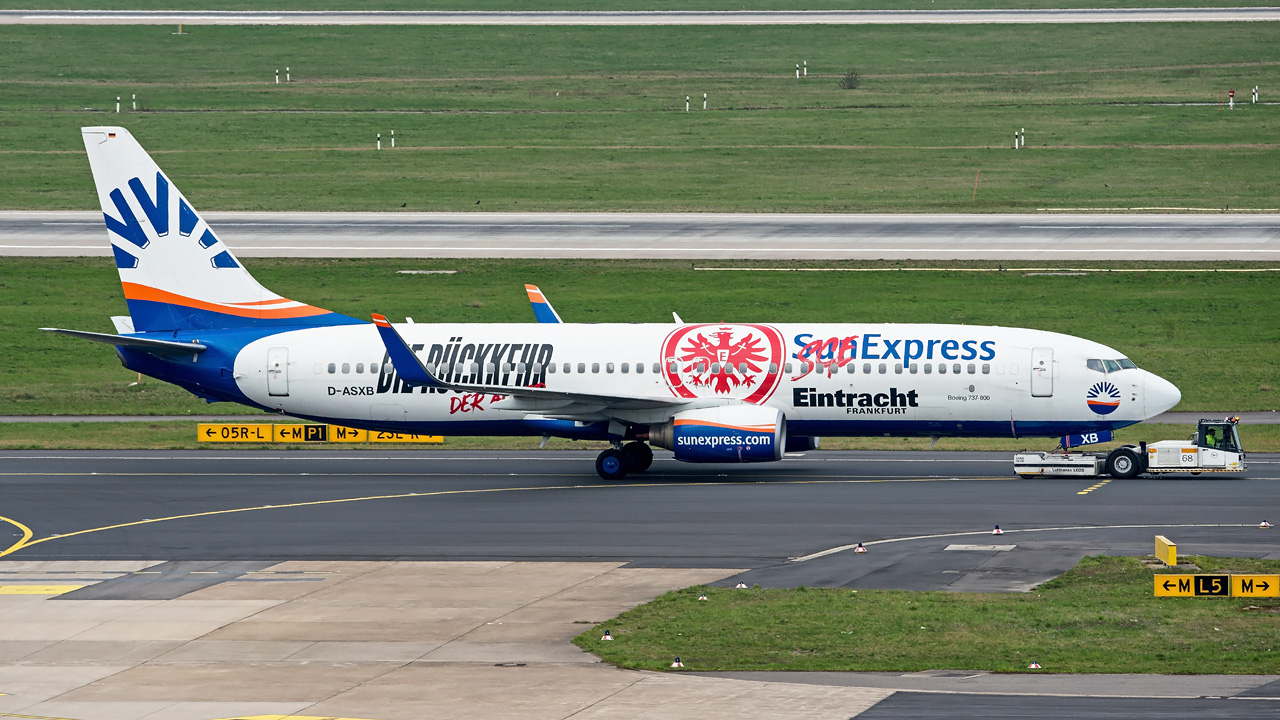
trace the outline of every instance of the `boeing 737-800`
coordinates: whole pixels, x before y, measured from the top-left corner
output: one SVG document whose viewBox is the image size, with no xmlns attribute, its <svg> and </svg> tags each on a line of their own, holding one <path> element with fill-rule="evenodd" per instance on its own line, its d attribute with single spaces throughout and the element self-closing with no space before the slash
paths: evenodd
<svg viewBox="0 0 1280 720">
<path fill-rule="evenodd" d="M 114 345 L 125 367 L 182 387 L 210 402 L 227 401 L 316 421 L 394 432 L 457 435 L 541 435 L 609 442 L 595 463 L 600 476 L 613 480 L 650 467 L 653 446 L 669 449 L 681 461 L 727 463 L 781 460 L 785 452 L 813 449 L 821 436 L 887 436 L 1048 437 L 1110 430 L 1139 422 L 1176 406 L 1181 394 L 1170 382 L 1137 367 L 1119 351 L 1085 339 L 1042 330 L 936 324 L 776 323 L 575 324 L 562 322 L 536 287 L 528 289 L 539 322 L 526 324 L 391 323 L 378 314 L 369 322 L 282 297 L 259 285 L 127 130 L 117 127 L 88 127 L 82 132 L 130 315 L 116 318 L 117 334 L 55 330 Z"/>
</svg>

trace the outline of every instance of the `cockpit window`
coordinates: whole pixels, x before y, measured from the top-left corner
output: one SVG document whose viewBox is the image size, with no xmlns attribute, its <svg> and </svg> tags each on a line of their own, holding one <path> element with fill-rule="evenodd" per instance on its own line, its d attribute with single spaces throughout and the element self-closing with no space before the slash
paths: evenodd
<svg viewBox="0 0 1280 720">
<path fill-rule="evenodd" d="M 1135 363 L 1127 358 L 1120 358 L 1117 362 L 1122 369 L 1136 369 L 1137 367 Z"/>
<path fill-rule="evenodd" d="M 1106 371 L 1102 360 L 1098 359 L 1087 359 L 1087 365 L 1088 369 L 1100 372 L 1104 372 Z"/>
<path fill-rule="evenodd" d="M 1106 368 L 1107 372 L 1114 372 L 1120 370 L 1120 366 L 1118 362 L 1114 360 L 1102 360 Z"/>
</svg>

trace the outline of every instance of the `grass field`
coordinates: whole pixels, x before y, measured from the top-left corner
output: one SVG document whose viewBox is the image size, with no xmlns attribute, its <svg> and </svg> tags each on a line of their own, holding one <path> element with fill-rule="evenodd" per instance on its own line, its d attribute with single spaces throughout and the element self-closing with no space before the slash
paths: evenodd
<svg viewBox="0 0 1280 720">
<path fill-rule="evenodd" d="M 283 27 L 200 27 L 176 37 L 169 27 L 0 27 L 0 47 L 8 62 L 0 103 L 0 209 L 91 209 L 96 203 L 77 128 L 86 124 L 126 124 L 194 202 L 203 209 L 418 210 L 988 211 L 1071 207 L 1280 208 L 1280 143 L 1276 141 L 1277 106 L 1240 104 L 1229 113 L 1215 104 L 1228 87 L 1243 100 L 1254 86 L 1280 88 L 1280 29 L 1273 23 L 1147 25 L 577 28 Z M 397 150 L 374 151 L 375 134 L 396 131 Z M 836 82 L 850 68 L 862 73 L 858 90 L 842 90 Z M 1011 132 L 1027 128 L 1027 150 L 1010 150 Z M 295 82 L 274 85 L 274 71 L 289 66 Z M 807 60 L 811 76 L 797 82 L 793 65 Z M 135 92 L 143 111 L 126 111 Z M 126 113 L 110 112 L 121 95 Z M 697 111 L 683 113 L 686 94 Z"/>
<path fill-rule="evenodd" d="M 361 318 L 378 311 L 389 316 L 460 322 L 533 322 L 522 284 L 533 281 L 543 288 L 563 318 L 571 322 L 669 322 L 673 309 L 689 322 L 746 321 L 783 322 L 926 322 L 1001 325 L 1047 329 L 1086 337 L 1119 349 L 1141 366 L 1173 381 L 1184 392 L 1180 410 L 1241 411 L 1279 408 L 1280 273 L 1099 272 L 1080 277 L 1029 276 L 1021 272 L 897 271 L 855 273 L 705 272 L 679 261 L 331 260 L 250 260 L 246 266 L 266 286 L 288 297 Z M 109 315 L 126 313 L 117 274 L 109 259 L 6 258 L 0 264 L 0 377 L 0 414 L 163 414 L 246 413 L 245 408 L 223 404 L 207 405 L 178 389 L 152 380 L 130 387 L 137 376 L 121 368 L 110 347 L 38 331 L 41 326 L 112 332 Z M 455 275 L 400 275 L 399 269 L 455 269 Z M 828 265 L 895 267 L 892 263 L 822 263 Z M 983 267 L 980 262 L 955 267 Z"/>
<path fill-rule="evenodd" d="M 490 0 L 480 3 L 457 0 L 377 0 L 354 3 L 337 0 L 277 0 L 266 4 L 252 0 L 216 0 L 199 4 L 201 10 L 252 10 L 259 11 L 306 10 L 375 11 L 379 10 L 554 11 L 574 10 L 587 11 L 712 10 L 721 11 L 758 10 L 863 10 L 871 9 L 920 10 L 1046 8 L 1199 7 L 1228 7 L 1267 6 L 1270 0 L 1198 0 L 1194 2 L 1161 0 L 946 0 L 941 4 L 931 0 L 811 0 L 799 4 L 775 0 Z M 171 0 L 8 0 L 0 5 L 4 9 L 171 10 L 176 6 Z"/>
<path fill-rule="evenodd" d="M 1154 571 L 1137 558 L 1087 557 L 1068 573 L 1027 594 L 991 594 L 832 589 L 749 590 L 697 587 L 671 592 L 575 638 L 576 644 L 621 667 L 664 671 L 678 655 L 688 670 L 918 671 L 941 668 L 1023 673 L 1033 659 L 1049 673 L 1273 673 L 1280 664 L 1280 601 L 1273 599 L 1199 598 L 1152 598 Z M 1279 572 L 1280 561 L 1186 557 L 1206 572 Z M 612 642 L 599 641 L 606 627 L 616 639 Z M 705 591 L 709 600 L 696 600 Z"/>
<path fill-rule="evenodd" d="M 144 422 L 0 423 L 0 449 L 204 449 L 225 450 L 270 449 L 387 450 L 389 444 L 264 444 L 198 443 L 195 421 Z M 414 449 L 539 450 L 540 437 L 459 437 L 447 436 L 442 444 L 420 444 L 404 445 Z M 943 438 L 937 442 L 937 450 L 992 451 L 1051 450 L 1057 441 L 1049 439 L 1007 439 Z M 1195 430 L 1192 425 L 1144 424 L 1117 431 L 1115 442 L 1091 446 L 1090 450 L 1105 450 L 1120 444 L 1186 438 Z M 930 438 L 823 438 L 821 448 L 827 450 L 926 450 L 930 443 Z M 1240 428 L 1242 443 L 1248 453 L 1280 452 L 1280 425 L 1259 425 Z M 546 450 L 603 450 L 608 443 L 569 440 L 554 438 L 547 443 Z M 276 418 L 249 418 L 253 422 L 275 422 Z"/>
</svg>

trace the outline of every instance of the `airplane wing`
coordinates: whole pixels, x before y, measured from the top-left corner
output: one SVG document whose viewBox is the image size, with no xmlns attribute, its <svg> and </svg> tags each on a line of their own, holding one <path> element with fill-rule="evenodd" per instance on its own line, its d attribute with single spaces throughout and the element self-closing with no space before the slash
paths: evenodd
<svg viewBox="0 0 1280 720">
<path fill-rule="evenodd" d="M 659 409 L 689 405 L 688 401 L 670 397 L 655 397 L 571 392 L 535 387 L 474 384 L 442 381 L 426 367 L 385 317 L 374 313 L 372 318 L 381 336 L 391 361 L 399 377 L 407 384 L 456 390 L 466 392 L 509 396 L 500 407 L 568 417 L 604 413 L 610 411 Z"/>
<path fill-rule="evenodd" d="M 563 323 L 561 319 L 544 295 L 536 285 L 526 284 L 525 288 L 536 319 L 538 323 L 549 323 L 556 324 Z"/>
<path fill-rule="evenodd" d="M 40 328 L 40 330 L 59 333 L 83 339 L 105 343 L 121 347 L 136 347 L 155 354 L 166 355 L 174 355 L 197 354 L 207 349 L 206 345 L 200 343 L 173 341 L 82 331 L 54 328 Z"/>
</svg>

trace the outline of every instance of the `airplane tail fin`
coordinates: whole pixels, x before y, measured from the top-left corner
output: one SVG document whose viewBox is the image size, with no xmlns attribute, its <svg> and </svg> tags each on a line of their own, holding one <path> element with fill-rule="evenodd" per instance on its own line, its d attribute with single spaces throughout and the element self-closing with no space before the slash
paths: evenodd
<svg viewBox="0 0 1280 720">
<path fill-rule="evenodd" d="M 138 332 L 285 326 L 322 326 L 361 323 L 356 319 L 279 296 L 258 283 L 217 236 L 128 131 L 120 127 L 84 127 L 82 134 L 134 330 Z"/>
</svg>

